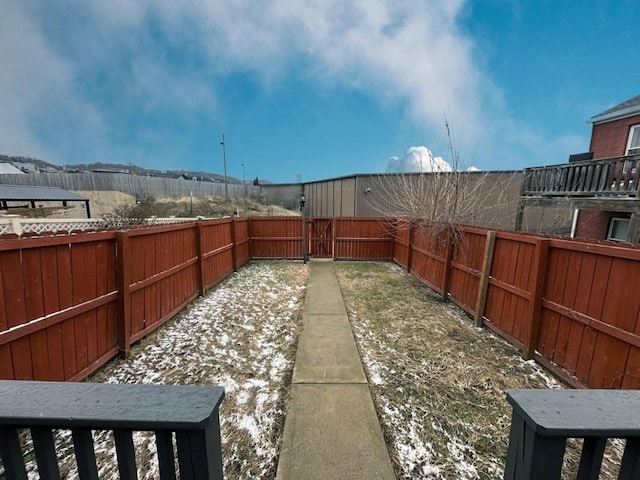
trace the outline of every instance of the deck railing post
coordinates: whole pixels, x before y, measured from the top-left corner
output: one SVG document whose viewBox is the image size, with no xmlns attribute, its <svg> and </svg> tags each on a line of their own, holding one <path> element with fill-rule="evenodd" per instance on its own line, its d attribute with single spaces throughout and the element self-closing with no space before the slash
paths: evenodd
<svg viewBox="0 0 640 480">
<path fill-rule="evenodd" d="M 507 391 L 507 400 L 513 407 L 512 419 L 505 467 L 504 480 L 560 480 L 563 476 L 563 459 L 566 449 L 567 439 L 583 439 L 583 445 L 577 475 L 573 472 L 571 478 L 592 479 L 601 478 L 603 456 L 608 439 L 621 438 L 627 441 L 616 479 L 637 479 L 640 474 L 640 431 L 637 426 L 640 401 L 639 392 L 632 390 L 608 390 L 524 389 Z M 617 462 L 607 459 L 610 466 Z"/>
<path fill-rule="evenodd" d="M 27 479 L 27 469 L 31 474 L 36 467 L 40 478 L 60 478 L 60 473 L 55 448 L 66 448 L 62 439 L 59 444 L 51 432 L 60 429 L 71 431 L 78 478 L 97 478 L 100 470 L 110 471 L 100 476 L 107 478 L 117 477 L 122 478 L 137 478 L 138 467 L 146 467 L 136 461 L 137 453 L 146 448 L 133 443 L 133 432 L 155 431 L 158 469 L 162 479 L 176 479 L 173 435 L 175 432 L 180 478 L 198 480 L 223 480 L 223 472 L 219 414 L 219 408 L 225 394 L 222 387 L 208 386 L 148 385 L 14 381 L 0 381 L 4 401 L 0 403 L 0 459 L 8 479 Z M 115 441 L 116 459 L 97 458 L 92 433 L 95 429 L 111 432 Z M 18 435 L 18 429 L 30 429 L 34 440 L 33 449 L 22 444 Z"/>
<path fill-rule="evenodd" d="M 117 324 L 118 346 L 121 358 L 128 358 L 130 354 L 131 334 L 131 277 L 130 244 L 129 236 L 127 231 L 120 231 L 116 233 L 117 274 L 116 278 L 118 294 L 118 317 Z"/>
<path fill-rule="evenodd" d="M 219 415 L 216 411 L 210 419 L 210 423 L 204 430 L 176 431 L 176 438 L 178 458 L 178 463 L 180 467 L 181 478 L 208 479 L 223 480 L 223 469 L 221 441 L 219 422 Z M 186 475 L 182 472 L 187 472 Z"/>
</svg>

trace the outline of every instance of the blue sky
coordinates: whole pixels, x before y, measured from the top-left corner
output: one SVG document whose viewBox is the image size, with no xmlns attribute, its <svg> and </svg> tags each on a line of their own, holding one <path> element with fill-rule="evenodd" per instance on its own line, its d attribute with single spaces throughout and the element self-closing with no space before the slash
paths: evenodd
<svg viewBox="0 0 640 480">
<path fill-rule="evenodd" d="M 446 136 L 445 116 L 450 126 L 461 169 L 472 166 L 485 170 L 519 169 L 528 166 L 563 163 L 570 154 L 589 150 L 590 126 L 585 119 L 640 93 L 640 65 L 633 55 L 640 36 L 640 1 L 394 0 L 273 0 L 265 3 L 252 0 L 111 0 L 107 2 L 8 0 L 0 3 L 0 153 L 35 157 L 59 164 L 97 161 L 127 163 L 163 170 L 200 170 L 223 173 L 221 139 L 225 133 L 228 175 L 241 177 L 244 163 L 246 179 L 260 178 L 278 182 L 310 181 L 351 174 L 384 172 L 388 167 L 414 169 L 416 159 L 429 150 L 452 164 Z"/>
</svg>

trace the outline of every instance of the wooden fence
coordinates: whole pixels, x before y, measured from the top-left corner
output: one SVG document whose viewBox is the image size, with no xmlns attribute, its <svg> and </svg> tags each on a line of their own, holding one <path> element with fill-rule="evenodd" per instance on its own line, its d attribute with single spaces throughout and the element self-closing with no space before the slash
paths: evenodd
<svg viewBox="0 0 640 480">
<path fill-rule="evenodd" d="M 390 260 L 393 253 L 393 242 L 395 234 L 395 222 L 376 218 L 350 218 L 334 218 L 334 228 L 332 234 L 334 241 L 334 258 L 338 260 Z"/>
<path fill-rule="evenodd" d="M 474 318 L 479 326 L 483 324 L 522 349 L 524 359 L 534 358 L 575 387 L 640 389 L 640 298 L 637 280 L 640 276 L 640 250 L 631 246 L 607 245 L 574 240 L 547 238 L 510 232 L 495 232 L 474 228 L 464 228 L 457 242 L 446 242 L 446 232 L 435 235 L 427 229 L 405 226 L 398 229 L 394 252 L 394 260 L 435 290 L 458 305 Z"/>
<path fill-rule="evenodd" d="M 62 380 L 73 381 L 84 378 L 120 352 L 127 356 L 131 344 L 161 326 L 195 298 L 249 260 L 248 220 L 227 219 L 139 229 L 120 232 L 98 232 L 0 241 L 0 379 Z"/>
<path fill-rule="evenodd" d="M 477 325 L 485 325 L 522 349 L 525 359 L 534 358 L 576 387 L 640 389 L 640 296 L 637 291 L 640 274 L 640 248 L 463 227 L 456 241 L 447 229 L 438 232 L 394 220 L 375 218 L 304 219 L 305 234 L 301 217 L 255 218 L 195 222 L 119 232 L 106 232 L 0 241 L 0 379 L 80 380 L 120 352 L 126 356 L 131 344 L 159 327 L 201 293 L 253 258 L 302 259 L 304 237 L 306 252 L 341 259 L 393 260 L 476 319 Z"/>
</svg>

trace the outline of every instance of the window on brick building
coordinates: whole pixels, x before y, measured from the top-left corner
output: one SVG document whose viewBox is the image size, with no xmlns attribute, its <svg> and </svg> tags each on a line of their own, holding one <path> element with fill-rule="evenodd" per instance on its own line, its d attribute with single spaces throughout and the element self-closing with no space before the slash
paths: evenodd
<svg viewBox="0 0 640 480">
<path fill-rule="evenodd" d="M 630 128 L 626 155 L 633 155 L 640 154 L 640 125 L 635 125 Z"/>
<path fill-rule="evenodd" d="M 610 221 L 608 233 L 607 240 L 627 242 L 628 238 L 628 234 L 630 222 L 630 218 L 612 218 Z"/>
</svg>

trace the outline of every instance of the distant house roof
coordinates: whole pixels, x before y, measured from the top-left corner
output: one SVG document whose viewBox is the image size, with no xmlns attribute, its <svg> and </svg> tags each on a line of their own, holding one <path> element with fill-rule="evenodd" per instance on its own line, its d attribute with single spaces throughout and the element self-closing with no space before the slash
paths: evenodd
<svg viewBox="0 0 640 480">
<path fill-rule="evenodd" d="M 93 173 L 100 173 L 119 174 L 128 174 L 132 173 L 128 170 L 118 169 L 98 168 L 99 169 L 94 169 L 90 171 Z"/>
<path fill-rule="evenodd" d="M 4 162 L 0 163 L 0 174 L 24 174 L 24 172 L 10 163 L 9 163 Z"/>
<path fill-rule="evenodd" d="M 593 124 L 602 123 L 619 119 L 640 114 L 640 95 L 638 95 L 602 112 L 601 113 L 590 118 L 587 122 Z"/>
<path fill-rule="evenodd" d="M 0 184 L 0 200 L 9 201 L 87 201 L 88 199 L 76 194 L 57 187 L 29 186 Z"/>
</svg>

